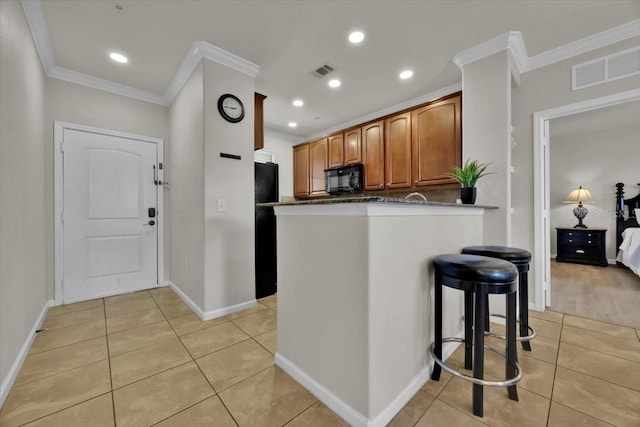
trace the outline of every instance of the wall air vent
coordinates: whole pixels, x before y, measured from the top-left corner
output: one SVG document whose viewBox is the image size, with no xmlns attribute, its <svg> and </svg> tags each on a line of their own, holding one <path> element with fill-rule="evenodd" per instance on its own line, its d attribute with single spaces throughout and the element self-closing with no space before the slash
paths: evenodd
<svg viewBox="0 0 640 427">
<path fill-rule="evenodd" d="M 572 90 L 580 89 L 635 75 L 640 74 L 640 47 L 636 47 L 601 58 L 572 66 Z"/>
<path fill-rule="evenodd" d="M 325 76 L 331 72 L 335 70 L 334 69 L 333 67 L 327 64 L 326 64 L 319 67 L 312 72 L 316 77 L 321 78 Z"/>
<path fill-rule="evenodd" d="M 275 154 L 271 152 L 264 149 L 261 149 L 254 151 L 254 162 L 259 163 L 275 163 Z"/>
</svg>

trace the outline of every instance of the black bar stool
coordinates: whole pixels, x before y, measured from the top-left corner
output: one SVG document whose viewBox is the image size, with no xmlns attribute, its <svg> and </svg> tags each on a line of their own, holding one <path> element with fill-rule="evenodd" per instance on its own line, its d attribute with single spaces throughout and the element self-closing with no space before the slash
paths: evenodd
<svg viewBox="0 0 640 427">
<path fill-rule="evenodd" d="M 519 274 L 519 284 L 518 288 L 519 304 L 519 337 L 516 339 L 521 342 L 523 349 L 527 351 L 531 351 L 530 341 L 536 336 L 535 330 L 529 326 L 528 319 L 528 274 L 530 262 L 532 257 L 530 252 L 519 248 L 500 246 L 471 246 L 463 248 L 462 253 L 496 258 L 511 262 L 517 267 Z M 505 316 L 491 314 L 487 309 L 485 329 L 489 333 L 489 316 L 503 317 Z M 504 339 L 504 337 L 491 333 L 491 336 Z"/>
<path fill-rule="evenodd" d="M 435 362 L 431 379 L 439 381 L 442 368 L 451 374 L 473 383 L 473 414 L 483 417 L 483 386 L 507 387 L 510 400 L 518 400 L 516 385 L 523 375 L 517 360 L 516 337 L 516 278 L 519 272 L 512 263 L 495 258 L 481 256 L 460 254 L 448 254 L 435 257 L 433 263 L 435 270 L 435 338 L 430 350 Z M 465 338 L 442 337 L 442 285 L 465 292 Z M 506 327 L 506 354 L 495 348 L 484 344 L 485 321 L 488 308 L 486 304 L 489 294 L 505 294 L 507 304 Z M 465 369 L 473 369 L 473 376 L 465 375 L 446 365 L 442 360 L 442 342 L 465 342 Z M 505 381 L 484 381 L 484 347 L 505 357 Z"/>
</svg>

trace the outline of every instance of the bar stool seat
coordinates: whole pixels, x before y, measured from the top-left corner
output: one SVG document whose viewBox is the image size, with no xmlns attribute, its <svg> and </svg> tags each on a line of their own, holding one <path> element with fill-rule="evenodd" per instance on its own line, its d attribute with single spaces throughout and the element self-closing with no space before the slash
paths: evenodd
<svg viewBox="0 0 640 427">
<path fill-rule="evenodd" d="M 501 259 L 513 263 L 518 270 L 519 274 L 518 286 L 519 306 L 519 337 L 516 339 L 521 342 L 523 349 L 527 351 L 531 351 L 530 341 L 536 336 L 535 330 L 529 326 L 528 317 L 528 274 L 530 262 L 532 257 L 531 253 L 526 250 L 514 247 L 485 245 L 471 246 L 463 248 L 462 253 Z M 490 334 L 488 318 L 485 324 L 485 326 L 487 332 L 492 336 L 503 339 L 505 337 L 491 333 Z M 487 316 L 504 317 L 500 315 L 491 314 L 487 310 Z"/>
<path fill-rule="evenodd" d="M 435 274 L 435 332 L 434 342 L 430 350 L 435 361 L 431 379 L 438 381 L 443 368 L 454 376 L 473 382 L 473 411 L 475 415 L 483 417 L 483 386 L 507 387 L 510 400 L 518 400 L 516 384 L 522 378 L 522 372 L 517 361 L 516 340 L 516 279 L 519 272 L 513 263 L 495 258 L 464 254 L 448 254 L 438 256 L 433 259 Z M 484 344 L 484 336 L 487 308 L 486 303 L 489 294 L 506 294 L 507 309 L 506 342 L 506 353 Z M 465 339 L 442 336 L 442 286 L 465 291 Z M 473 369 L 473 376 L 463 374 L 445 364 L 442 360 L 442 342 L 465 342 L 465 369 Z M 505 357 L 505 381 L 484 381 L 484 351 L 485 347 Z"/>
</svg>

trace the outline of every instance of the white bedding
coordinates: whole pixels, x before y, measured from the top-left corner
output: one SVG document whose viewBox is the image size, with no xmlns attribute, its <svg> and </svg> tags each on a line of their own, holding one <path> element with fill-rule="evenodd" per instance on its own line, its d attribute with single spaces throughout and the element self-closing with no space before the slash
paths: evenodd
<svg viewBox="0 0 640 427">
<path fill-rule="evenodd" d="M 623 241 L 621 245 L 620 245 L 617 257 L 617 261 L 621 262 L 628 267 L 635 273 L 640 276 L 640 228 L 628 228 L 622 232 Z"/>
</svg>

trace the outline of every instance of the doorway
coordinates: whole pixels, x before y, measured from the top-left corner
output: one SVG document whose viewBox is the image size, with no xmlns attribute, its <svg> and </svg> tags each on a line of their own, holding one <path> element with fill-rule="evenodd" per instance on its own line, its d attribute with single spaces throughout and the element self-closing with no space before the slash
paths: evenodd
<svg viewBox="0 0 640 427">
<path fill-rule="evenodd" d="M 163 281 L 162 242 L 163 215 L 162 208 L 162 140 L 66 123 L 56 122 L 55 127 L 55 300 L 57 304 L 69 303 L 156 287 Z"/>
<path fill-rule="evenodd" d="M 551 281 L 550 222 L 550 194 L 549 123 L 552 119 L 604 108 L 629 102 L 640 100 L 640 90 L 632 90 L 589 100 L 534 113 L 533 117 L 534 173 L 534 255 L 535 259 L 544 261 L 535 263 L 535 310 L 544 311 L 546 307 L 551 306 Z"/>
</svg>

